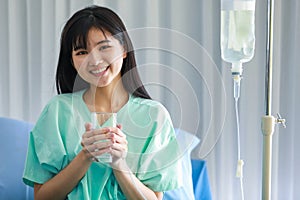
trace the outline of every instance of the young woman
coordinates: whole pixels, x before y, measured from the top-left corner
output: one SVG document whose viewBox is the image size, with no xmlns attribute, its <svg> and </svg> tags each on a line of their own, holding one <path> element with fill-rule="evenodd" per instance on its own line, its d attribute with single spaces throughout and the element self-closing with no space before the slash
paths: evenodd
<svg viewBox="0 0 300 200">
<path fill-rule="evenodd" d="M 176 176 L 180 171 L 178 148 L 171 120 L 168 112 L 161 104 L 151 99 L 142 84 L 137 71 L 133 47 L 124 25 L 119 17 L 112 11 L 106 8 L 93 6 L 81 10 L 74 14 L 67 22 L 62 32 L 60 52 L 56 77 L 56 82 L 58 94 L 45 107 L 31 133 L 23 179 L 25 183 L 34 187 L 35 199 L 76 199 L 162 199 L 164 191 L 179 187 L 181 183 Z M 91 120 L 91 112 L 116 112 L 118 126 L 92 129 Z M 107 163 L 98 162 L 97 156 L 107 153 L 112 155 L 112 163 Z"/>
</svg>

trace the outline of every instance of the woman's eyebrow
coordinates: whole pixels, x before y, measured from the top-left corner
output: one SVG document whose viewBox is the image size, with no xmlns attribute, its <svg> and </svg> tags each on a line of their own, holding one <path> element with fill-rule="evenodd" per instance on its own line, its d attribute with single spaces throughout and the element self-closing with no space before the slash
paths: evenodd
<svg viewBox="0 0 300 200">
<path fill-rule="evenodd" d="M 99 42 L 98 41 L 97 45 L 105 43 L 108 43 L 112 41 L 108 40 L 103 40 Z"/>
<path fill-rule="evenodd" d="M 112 42 L 110 40 L 106 39 L 107 40 L 103 40 L 96 43 L 96 45 L 100 45 L 100 44 Z M 80 49 L 84 49 L 84 47 L 80 46 L 75 46 L 73 50 L 76 51 Z"/>
</svg>

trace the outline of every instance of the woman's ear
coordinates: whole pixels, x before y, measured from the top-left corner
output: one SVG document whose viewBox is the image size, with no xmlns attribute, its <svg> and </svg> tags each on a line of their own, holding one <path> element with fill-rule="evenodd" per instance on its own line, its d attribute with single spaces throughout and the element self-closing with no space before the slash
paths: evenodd
<svg viewBox="0 0 300 200">
<path fill-rule="evenodd" d="M 124 60 L 127 56 L 127 52 L 125 50 L 123 53 L 123 58 Z"/>
<path fill-rule="evenodd" d="M 124 60 L 127 56 L 127 51 L 124 45 L 123 48 L 123 58 Z"/>
</svg>

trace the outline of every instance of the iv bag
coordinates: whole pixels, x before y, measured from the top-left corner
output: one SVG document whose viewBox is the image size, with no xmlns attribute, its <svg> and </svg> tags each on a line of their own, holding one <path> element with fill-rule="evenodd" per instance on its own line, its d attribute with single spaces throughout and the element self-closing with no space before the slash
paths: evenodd
<svg viewBox="0 0 300 200">
<path fill-rule="evenodd" d="M 254 25 L 255 17 L 255 0 L 221 0 L 221 55 L 223 60 L 227 62 L 241 66 L 241 63 L 247 62 L 251 60 L 254 55 L 255 43 L 255 23 Z"/>
</svg>

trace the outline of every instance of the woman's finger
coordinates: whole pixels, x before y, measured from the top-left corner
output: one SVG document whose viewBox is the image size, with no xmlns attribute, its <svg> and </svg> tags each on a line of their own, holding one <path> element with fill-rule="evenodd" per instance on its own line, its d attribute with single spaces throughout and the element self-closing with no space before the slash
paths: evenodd
<svg viewBox="0 0 300 200">
<path fill-rule="evenodd" d="M 105 152 L 110 151 L 111 148 L 113 144 L 111 141 L 106 141 L 104 142 L 100 142 L 93 144 L 84 146 L 83 149 L 84 152 L 89 153 L 93 156 L 97 155 L 101 155 L 102 153 L 100 152 Z"/>
<path fill-rule="evenodd" d="M 115 126 L 121 130 L 122 129 L 122 125 L 121 124 L 117 124 L 117 126 Z"/>
<path fill-rule="evenodd" d="M 126 135 L 121 131 L 122 130 L 117 127 L 109 127 L 110 131 L 111 132 L 112 132 L 122 137 L 126 138 Z"/>
<path fill-rule="evenodd" d="M 110 129 L 105 127 L 105 128 L 96 129 L 92 129 L 86 130 L 86 132 L 81 136 L 83 137 L 87 137 L 85 138 L 91 137 L 96 135 L 105 134 L 111 131 L 110 130 Z"/>
<path fill-rule="evenodd" d="M 95 160 L 97 160 L 95 156 L 99 156 L 105 152 L 109 152 L 111 148 L 113 141 L 114 134 L 113 133 L 109 133 L 109 129 L 105 128 L 93 130 L 91 124 L 86 122 L 85 126 L 86 132 L 82 135 L 82 139 L 81 143 L 82 149 L 87 155 L 89 157 Z"/>
<path fill-rule="evenodd" d="M 92 144 L 105 140 L 109 140 L 113 141 L 114 135 L 113 133 L 109 133 L 105 134 L 97 135 L 87 138 L 85 137 L 82 138 L 82 142 L 84 145 L 88 145 Z"/>
<path fill-rule="evenodd" d="M 85 130 L 87 131 L 92 130 L 92 124 L 90 123 L 85 123 Z"/>
<path fill-rule="evenodd" d="M 96 158 L 99 156 L 105 153 L 111 152 L 111 148 L 112 147 L 108 146 L 105 148 L 100 149 L 102 150 L 96 149 L 95 149 L 92 147 L 83 148 L 83 152 L 85 152 L 85 153 L 88 157 L 94 161 L 98 161 L 96 162 L 100 161 Z"/>
<path fill-rule="evenodd" d="M 116 143 L 123 145 L 126 145 L 126 147 L 128 143 L 126 139 L 126 138 L 118 136 L 119 135 L 114 135 L 114 137 L 112 139 L 113 142 Z"/>
<path fill-rule="evenodd" d="M 115 153 L 114 155 L 118 157 L 123 157 L 124 153 L 127 153 L 128 149 L 128 148 L 127 144 L 113 143 L 111 147 L 112 150 L 112 154 Z"/>
<path fill-rule="evenodd" d="M 92 156 L 94 157 L 98 157 L 105 153 L 111 153 L 111 147 L 106 147 L 108 148 L 104 148 L 100 150 L 96 150 L 92 152 L 91 153 Z"/>
</svg>

